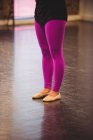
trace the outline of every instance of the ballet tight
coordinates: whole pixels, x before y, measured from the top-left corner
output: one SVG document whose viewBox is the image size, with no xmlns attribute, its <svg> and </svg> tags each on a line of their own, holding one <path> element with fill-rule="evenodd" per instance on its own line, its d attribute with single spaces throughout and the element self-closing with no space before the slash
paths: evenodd
<svg viewBox="0 0 93 140">
<path fill-rule="evenodd" d="M 54 19 L 52 20 L 47 21 L 45 25 L 41 26 L 36 20 L 35 23 L 35 29 L 39 45 L 41 49 L 42 57 L 42 68 L 44 79 L 44 88 L 48 88 L 53 90 L 54 91 L 59 92 L 64 75 L 64 68 L 65 62 L 64 64 L 63 47 L 64 38 L 66 23 L 66 22 L 67 21 L 63 20 Z M 52 87 L 52 77 L 54 74 L 54 82 Z"/>
</svg>

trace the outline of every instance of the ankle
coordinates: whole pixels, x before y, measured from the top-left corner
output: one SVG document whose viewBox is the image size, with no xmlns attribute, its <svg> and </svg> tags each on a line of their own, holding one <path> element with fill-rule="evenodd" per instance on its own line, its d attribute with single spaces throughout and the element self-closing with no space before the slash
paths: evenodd
<svg viewBox="0 0 93 140">
<path fill-rule="evenodd" d="M 44 88 L 44 90 L 51 90 L 51 88 Z"/>
<path fill-rule="evenodd" d="M 51 94 L 57 95 L 58 93 L 59 95 L 59 91 L 57 91 L 51 90 Z"/>
<path fill-rule="evenodd" d="M 47 92 L 52 90 L 48 88 L 44 88 L 39 92 L 44 92 L 42 93 Z"/>
</svg>

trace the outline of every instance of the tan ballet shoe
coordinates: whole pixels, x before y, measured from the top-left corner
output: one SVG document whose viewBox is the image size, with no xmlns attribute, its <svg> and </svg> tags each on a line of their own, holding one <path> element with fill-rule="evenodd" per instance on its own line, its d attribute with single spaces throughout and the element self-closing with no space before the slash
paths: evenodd
<svg viewBox="0 0 93 140">
<path fill-rule="evenodd" d="M 32 99 L 37 99 L 47 96 L 51 89 L 44 88 L 43 90 L 42 90 L 38 93 L 33 96 L 32 95 Z"/>
<path fill-rule="evenodd" d="M 61 95 L 59 91 L 59 94 L 54 96 L 54 95 L 49 94 L 49 95 L 44 98 L 43 101 L 48 102 L 49 101 L 53 101 L 61 99 Z"/>
</svg>

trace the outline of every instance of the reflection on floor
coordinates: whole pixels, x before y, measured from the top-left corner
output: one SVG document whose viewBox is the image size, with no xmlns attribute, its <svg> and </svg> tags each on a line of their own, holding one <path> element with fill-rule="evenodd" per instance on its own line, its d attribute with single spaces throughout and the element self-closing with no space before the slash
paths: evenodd
<svg viewBox="0 0 93 140">
<path fill-rule="evenodd" d="M 16 27 L 15 31 L 8 29 L 0 30 L 0 140 L 92 140 L 93 138 L 92 129 L 93 131 L 93 102 L 92 104 L 93 97 L 92 93 L 93 93 L 93 35 L 93 23 L 85 22 L 70 22 L 66 29 L 65 36 L 64 45 L 65 69 L 65 73 L 64 80 L 61 87 L 62 100 L 50 103 L 43 103 L 42 99 L 36 100 L 32 100 L 31 96 L 43 88 L 43 81 L 41 59 L 41 52 L 37 40 L 34 28 L 34 26 L 28 26 Z"/>
</svg>

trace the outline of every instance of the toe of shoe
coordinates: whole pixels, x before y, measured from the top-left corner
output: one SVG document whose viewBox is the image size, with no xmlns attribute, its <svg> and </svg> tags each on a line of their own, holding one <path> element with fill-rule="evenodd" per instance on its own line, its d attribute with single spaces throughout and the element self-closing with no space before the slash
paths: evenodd
<svg viewBox="0 0 93 140">
<path fill-rule="evenodd" d="M 36 95 L 32 96 L 32 99 L 36 99 L 41 98 L 46 96 L 47 94 L 42 95 L 44 94 L 34 94 Z"/>
<path fill-rule="evenodd" d="M 36 94 L 32 96 L 33 99 L 38 98 L 40 97 L 38 96 L 40 95 Z"/>
<path fill-rule="evenodd" d="M 43 101 L 52 101 L 53 99 L 54 98 L 46 97 L 48 98 L 44 98 Z"/>
<path fill-rule="evenodd" d="M 32 96 L 32 99 L 38 98 L 36 96 Z"/>
</svg>

